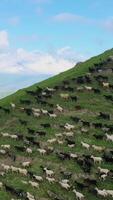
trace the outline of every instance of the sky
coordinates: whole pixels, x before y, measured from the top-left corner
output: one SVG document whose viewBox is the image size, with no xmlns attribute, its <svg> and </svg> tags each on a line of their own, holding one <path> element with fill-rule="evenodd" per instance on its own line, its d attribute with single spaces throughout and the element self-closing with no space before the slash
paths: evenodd
<svg viewBox="0 0 113 200">
<path fill-rule="evenodd" d="M 73 67 L 78 62 L 83 61 L 104 51 L 113 47 L 113 0 L 78 0 L 80 1 L 72 0 L 4 0 L 0 2 L 0 98 L 5 96 L 19 89 L 40 81 Z"/>
</svg>

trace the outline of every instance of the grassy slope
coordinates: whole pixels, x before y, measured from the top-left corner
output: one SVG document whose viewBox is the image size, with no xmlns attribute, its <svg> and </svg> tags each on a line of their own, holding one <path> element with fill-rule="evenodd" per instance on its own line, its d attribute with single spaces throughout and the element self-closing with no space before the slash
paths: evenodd
<svg viewBox="0 0 113 200">
<path fill-rule="evenodd" d="M 98 134 L 103 132 L 99 129 L 89 128 L 88 133 L 84 134 L 80 131 L 82 126 L 81 123 L 75 124 L 69 117 L 73 115 L 81 118 L 87 121 L 93 122 L 112 123 L 113 118 L 113 114 L 112 103 L 107 101 L 103 98 L 103 94 L 109 94 L 109 91 L 105 91 L 99 86 L 94 81 L 91 85 L 94 87 L 99 87 L 101 90 L 101 95 L 98 96 L 97 94 L 87 92 L 85 93 L 77 93 L 79 99 L 77 103 L 71 101 L 67 102 L 59 98 L 59 93 L 56 92 L 52 99 L 48 100 L 55 105 L 58 103 L 63 107 L 65 111 L 63 114 L 59 114 L 57 120 L 51 119 L 46 116 L 41 117 L 38 120 L 32 116 L 28 116 L 24 113 L 20 112 L 17 108 L 9 114 L 7 114 L 0 110 L 0 131 L 7 132 L 11 134 L 22 133 L 24 137 L 29 136 L 26 126 L 22 126 L 17 119 L 24 119 L 29 122 L 27 126 L 36 130 L 43 128 L 39 125 L 42 123 L 49 123 L 53 126 L 48 129 L 44 129 L 47 133 L 45 137 L 37 137 L 36 135 L 36 140 L 40 141 L 43 147 L 45 146 L 47 139 L 54 138 L 56 133 L 60 133 L 65 131 L 58 126 L 69 122 L 75 125 L 76 127 L 74 131 L 75 134 L 73 138 L 76 143 L 75 147 L 71 149 L 68 147 L 65 141 L 63 145 L 55 144 L 53 146 L 55 151 L 59 151 L 77 153 L 81 155 L 84 153 L 87 154 L 93 154 L 96 156 L 102 156 L 102 153 L 98 153 L 91 149 L 90 152 L 81 147 L 81 140 L 89 144 L 94 144 L 111 148 L 113 144 L 104 140 L 96 140 L 93 136 L 94 133 Z M 53 153 L 49 155 L 42 156 L 37 152 L 35 147 L 31 145 L 31 147 L 29 147 L 33 149 L 33 154 L 29 156 L 24 152 L 19 152 L 15 150 L 14 146 L 16 145 L 20 146 L 24 145 L 24 142 L 19 140 L 15 141 L 11 139 L 0 137 L 0 144 L 11 144 L 11 151 L 18 157 L 15 163 L 9 157 L 5 156 L 0 156 L 0 163 L 11 164 L 18 167 L 22 166 L 20 161 L 28 159 L 28 160 L 32 159 L 32 165 L 29 170 L 38 175 L 42 175 L 44 179 L 44 182 L 40 183 L 39 189 L 34 189 L 28 185 L 22 184 L 21 180 L 25 180 L 29 181 L 31 177 L 25 177 L 18 174 L 13 173 L 9 172 L 3 177 L 0 176 L 0 180 L 15 188 L 24 189 L 24 191 L 28 191 L 34 195 L 35 195 L 36 199 L 45 200 L 54 199 L 47 196 L 47 189 L 58 194 L 66 200 L 74 200 L 76 196 L 72 193 L 72 189 L 68 192 L 61 188 L 58 183 L 50 184 L 45 180 L 45 176 L 41 170 L 40 165 L 47 166 L 55 172 L 55 177 L 57 181 L 64 177 L 59 173 L 62 168 L 73 173 L 73 175 L 70 180 L 70 184 L 74 185 L 77 189 L 85 195 L 87 200 L 92 200 L 103 199 L 100 197 L 98 197 L 86 189 L 82 191 L 73 183 L 77 174 L 84 174 L 82 169 L 75 161 L 71 160 L 62 161 Z M 74 77 L 80 76 L 85 74 L 88 72 L 88 68 L 99 62 L 107 59 L 109 55 L 113 55 L 113 49 L 112 49 L 83 63 L 78 66 L 56 76 L 40 83 L 34 85 L 28 88 L 28 90 L 35 90 L 37 85 L 41 86 L 43 88 L 47 87 L 52 87 L 56 85 L 61 84 L 63 80 L 70 80 Z M 33 104 L 29 107 L 44 107 L 36 103 L 36 101 L 26 94 L 25 89 L 23 89 L 12 95 L 0 100 L 0 105 L 8 107 L 10 102 L 14 102 L 18 108 L 20 105 L 19 98 L 31 98 Z M 97 165 L 92 167 L 91 176 L 93 177 L 97 177 L 98 181 L 98 187 L 112 189 L 113 180 L 109 179 L 107 181 L 103 182 L 99 180 L 96 174 L 97 170 Z M 111 121 L 105 122 L 107 120 L 97 119 L 97 115 L 99 111 L 107 112 L 111 114 Z M 11 200 L 12 195 L 6 192 L 4 188 L 0 192 L 0 200 Z M 105 168 L 113 169 L 113 165 L 105 162 L 101 164 Z M 80 111 L 75 109 L 75 105 L 79 105 L 78 104 L 82 106 L 83 110 Z M 113 79 L 112 75 L 108 73 L 109 79 L 113 85 Z M 70 84 L 73 88 L 76 85 L 72 82 Z M 80 177 L 77 181 L 84 181 Z M 51 109 L 47 106 L 44 106 L 45 109 Z M 76 94 L 75 90 L 74 94 Z M 0 169 L 1 172 L 1 166 Z"/>
</svg>

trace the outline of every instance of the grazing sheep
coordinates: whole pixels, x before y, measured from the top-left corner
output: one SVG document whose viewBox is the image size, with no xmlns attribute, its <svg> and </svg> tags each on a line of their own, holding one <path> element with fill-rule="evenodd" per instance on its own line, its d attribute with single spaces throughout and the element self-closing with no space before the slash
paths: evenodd
<svg viewBox="0 0 113 200">
<path fill-rule="evenodd" d="M 10 103 L 11 107 L 14 109 L 16 106 L 14 103 Z"/>
<path fill-rule="evenodd" d="M 102 174 L 101 177 L 102 180 L 105 181 L 107 176 L 106 174 Z"/>
<path fill-rule="evenodd" d="M 52 118 L 56 118 L 58 116 L 54 113 L 52 114 L 50 113 L 47 114 Z"/>
<path fill-rule="evenodd" d="M 68 183 L 65 183 L 61 181 L 58 183 L 62 186 L 61 187 L 67 190 L 71 187 L 70 186 Z"/>
<path fill-rule="evenodd" d="M 78 157 L 77 154 L 73 153 L 70 153 L 70 158 L 73 158 L 74 159 Z"/>
<path fill-rule="evenodd" d="M 23 162 L 22 165 L 24 167 L 30 167 L 31 166 L 31 162 L 27 161 L 29 162 Z"/>
<path fill-rule="evenodd" d="M 105 189 L 101 190 L 99 190 L 96 186 L 95 190 L 96 190 L 98 195 L 103 197 L 107 197 L 107 193 Z"/>
<path fill-rule="evenodd" d="M 44 149 L 37 149 L 37 150 L 41 155 L 45 155 L 46 154 L 46 150 Z"/>
<path fill-rule="evenodd" d="M 93 160 L 95 164 L 97 164 L 95 163 L 102 164 L 100 163 L 104 160 L 100 157 L 95 157 L 92 155 L 91 157 Z"/>
<path fill-rule="evenodd" d="M 34 112 L 33 111 L 33 116 L 36 117 L 40 117 L 40 113 Z"/>
<path fill-rule="evenodd" d="M 45 171 L 47 176 L 50 177 L 55 173 L 51 170 L 48 170 L 45 166 L 44 171 Z"/>
<path fill-rule="evenodd" d="M 60 96 L 62 98 L 66 100 L 70 99 L 69 98 L 69 94 L 65 94 L 61 93 Z"/>
<path fill-rule="evenodd" d="M 88 150 L 89 150 L 90 146 L 90 145 L 81 141 L 82 146 Z"/>
<path fill-rule="evenodd" d="M 11 146 L 9 145 L 1 145 L 2 148 L 6 149 L 10 149 Z"/>
<path fill-rule="evenodd" d="M 33 176 L 36 180 L 40 182 L 41 181 L 43 181 L 43 178 L 42 177 L 37 175 L 33 175 Z"/>
<path fill-rule="evenodd" d="M 0 181 L 0 189 L 2 189 L 3 185 L 2 181 L 1 183 Z"/>
<path fill-rule="evenodd" d="M 40 113 L 42 111 L 40 109 L 36 108 L 32 108 L 32 111 L 36 113 Z"/>
<path fill-rule="evenodd" d="M 69 131 L 74 129 L 75 127 L 75 126 L 68 123 L 67 122 L 64 126 L 65 129 Z"/>
<path fill-rule="evenodd" d="M 111 141 L 113 142 L 113 135 L 110 135 L 106 133 L 105 136 L 106 136 L 106 140 Z"/>
<path fill-rule="evenodd" d="M 101 174 L 102 173 L 107 175 L 110 171 L 110 170 L 99 167 L 98 168 Z"/>
<path fill-rule="evenodd" d="M 39 184 L 37 182 L 29 181 L 29 185 L 30 183 L 32 187 L 38 188 L 39 186 Z"/>
<path fill-rule="evenodd" d="M 51 139 L 48 139 L 47 142 L 51 144 L 56 142 L 58 140 L 55 138 Z"/>
<path fill-rule="evenodd" d="M 77 199 L 79 200 L 83 200 L 85 198 L 83 194 L 79 192 L 74 189 L 73 188 L 73 193 L 75 193 Z"/>
<path fill-rule="evenodd" d="M 56 106 L 58 111 L 61 112 L 63 112 L 63 108 L 58 104 Z"/>
<path fill-rule="evenodd" d="M 106 190 L 107 194 L 113 198 L 113 190 Z"/>
<path fill-rule="evenodd" d="M 25 176 L 27 176 L 27 170 L 26 169 L 18 168 L 19 173 Z"/>
<path fill-rule="evenodd" d="M 68 137 L 71 137 L 75 134 L 72 132 L 65 132 L 62 134 Z"/>
<path fill-rule="evenodd" d="M 108 88 L 109 88 L 109 83 L 105 82 L 102 82 L 103 87 Z"/>
<path fill-rule="evenodd" d="M 48 182 L 50 183 L 54 183 L 55 182 L 55 178 L 47 177 L 46 176 L 46 180 L 50 181 Z"/>
<path fill-rule="evenodd" d="M 26 151 L 29 155 L 30 154 L 32 153 L 32 149 L 28 148 L 27 147 Z"/>
<path fill-rule="evenodd" d="M 92 89 L 92 87 L 86 86 L 83 87 L 88 91 L 91 91 Z"/>
<path fill-rule="evenodd" d="M 6 151 L 2 149 L 0 149 L 0 154 L 4 154 L 2 155 L 6 154 Z"/>
<path fill-rule="evenodd" d="M 92 145 L 93 149 L 99 152 L 102 152 L 105 148 L 100 146 Z"/>
<path fill-rule="evenodd" d="M 44 115 L 48 114 L 48 111 L 43 109 L 41 109 L 42 114 L 46 114 Z"/>
<path fill-rule="evenodd" d="M 1 164 L 1 165 L 4 169 L 7 173 L 10 169 L 10 166 L 9 165 Z"/>
</svg>

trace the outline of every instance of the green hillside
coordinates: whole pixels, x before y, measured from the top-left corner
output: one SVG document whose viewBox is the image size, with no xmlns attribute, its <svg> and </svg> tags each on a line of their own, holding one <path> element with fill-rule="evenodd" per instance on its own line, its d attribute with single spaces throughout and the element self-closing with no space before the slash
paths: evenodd
<svg viewBox="0 0 113 200">
<path fill-rule="evenodd" d="M 79 64 L 73 68 L 67 71 L 27 88 L 20 90 L 14 94 L 0 100 L 0 200 L 76 200 L 78 195 L 74 193 L 74 189 L 82 195 L 81 200 L 94 200 L 103 199 L 103 193 L 100 195 L 96 189 L 97 187 L 100 191 L 107 190 L 113 190 L 113 56 L 113 48 L 98 56 L 94 57 L 87 61 Z M 104 191 L 105 200 L 113 200 L 113 195 Z M 108 169 L 106 173 L 102 172 L 102 169 Z"/>
</svg>

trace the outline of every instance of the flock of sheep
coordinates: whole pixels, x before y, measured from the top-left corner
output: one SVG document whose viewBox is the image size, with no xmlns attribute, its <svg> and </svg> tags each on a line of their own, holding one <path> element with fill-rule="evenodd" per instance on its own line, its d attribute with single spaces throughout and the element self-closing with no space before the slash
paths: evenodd
<svg viewBox="0 0 113 200">
<path fill-rule="evenodd" d="M 73 110 L 81 112 L 81 106 L 75 104 L 79 102 L 79 93 L 86 92 L 88 97 L 89 92 L 93 92 L 99 96 L 103 90 L 107 93 L 102 96 L 111 102 L 112 96 L 108 93 L 113 89 L 113 85 L 109 81 L 107 76 L 100 74 L 107 70 L 103 68 L 108 64 L 112 66 L 112 61 L 109 57 L 107 61 L 101 62 L 93 67 L 89 68 L 89 72 L 83 76 L 76 78 L 72 78 L 76 87 L 76 92 L 74 92 L 75 89 L 69 85 L 70 81 L 64 81 L 62 85 L 51 87 L 42 88 L 38 87 L 36 91 L 26 91 L 27 95 L 30 95 L 28 99 L 21 99 L 19 105 L 14 102 L 10 102 L 9 108 L 0 107 L 0 110 L 8 115 L 12 112 L 13 113 L 20 112 L 18 113 L 26 114 L 30 119 L 32 118 L 38 121 L 44 117 L 47 119 L 47 123 L 43 122 L 42 126 L 45 129 L 37 131 L 32 128 L 29 128 L 26 120 L 19 119 L 19 122 L 27 128 L 28 136 L 24 136 L 20 133 L 14 133 L 6 132 L 2 130 L 0 134 L 1 138 L 13 141 L 13 148 L 18 152 L 26 153 L 26 157 L 24 161 L 19 163 L 17 167 L 16 161 L 18 157 L 15 152 L 12 155 L 12 144 L 0 144 L 0 177 L 4 180 L 4 177 L 9 173 L 14 173 L 14 175 L 18 174 L 23 177 L 21 183 L 34 189 L 40 190 L 41 184 L 47 181 L 50 185 L 50 191 L 47 192 L 50 199 L 62 200 L 64 198 L 51 191 L 51 185 L 56 184 L 64 191 L 71 192 L 77 200 L 87 200 L 87 196 L 83 189 L 85 189 L 93 195 L 98 196 L 98 198 L 104 197 L 105 198 L 113 198 L 113 189 L 98 188 L 98 180 L 104 182 L 109 179 L 113 182 L 113 168 L 102 167 L 105 162 L 113 163 L 112 149 L 110 149 L 103 145 L 98 145 L 98 141 L 103 141 L 110 145 L 113 144 L 113 126 L 106 123 L 104 125 L 100 122 L 90 122 L 74 115 L 70 116 L 70 121 L 65 120 L 65 124 L 59 124 L 59 128 L 60 132 L 56 132 L 55 135 L 49 135 L 45 142 L 35 140 L 35 134 L 43 138 L 47 135 L 46 129 L 50 129 L 55 127 L 55 124 L 59 118 L 67 115 L 71 111 L 64 107 L 63 102 L 68 102 L 72 101 L 75 106 Z M 64 160 L 69 162 L 73 161 L 79 165 L 84 174 L 83 178 L 84 182 L 80 183 L 75 179 L 75 183 L 69 179 L 74 175 L 72 170 L 68 175 L 68 172 L 64 178 L 57 177 L 56 172 L 53 168 L 48 167 L 47 163 L 40 167 L 42 171 L 41 175 L 30 171 L 33 165 L 33 159 L 31 159 L 34 152 L 34 149 L 43 160 L 49 155 L 53 155 L 60 159 L 63 167 Z M 19 200 L 23 199 L 28 200 L 40 200 L 36 196 L 28 191 L 19 191 L 8 185 L 5 181 L 0 181 L 0 189 L 5 190 L 16 197 L 10 199 L 12 200 Z M 84 137 L 88 137 L 88 132 L 92 127 L 96 129 L 98 128 L 103 132 L 101 135 L 94 133 L 93 136 L 97 142 L 97 144 L 85 141 Z M 109 122 L 111 121 L 111 114 L 97 111 L 96 114 L 97 120 L 100 119 Z M 79 131 L 83 136 L 81 140 L 76 144 L 76 139 L 79 135 L 76 132 L 76 126 L 79 126 Z M 13 160 L 12 164 L 5 163 L 1 160 L 6 156 L 9 156 Z M 57 94 L 60 101 L 54 104 L 47 100 L 52 98 Z M 99 178 L 91 178 L 92 168 L 96 168 L 96 176 Z M 38 106 L 32 106 L 31 98 L 35 98 Z M 76 145 L 80 147 L 84 153 L 82 154 L 76 151 Z M 92 76 L 99 87 L 92 86 Z M 16 145 L 16 141 L 24 142 L 23 146 Z M 68 152 L 62 149 L 65 144 Z M 29 177 L 29 180 L 24 180 L 25 177 Z M 63 170 L 63 175 L 67 172 Z M 60 146 L 59 150 L 56 146 Z M 111 66 L 110 70 L 113 70 Z M 78 95 L 73 95 L 75 93 Z"/>
</svg>

